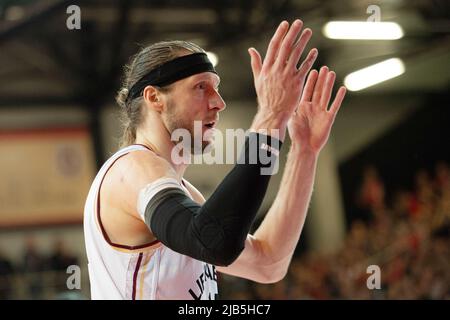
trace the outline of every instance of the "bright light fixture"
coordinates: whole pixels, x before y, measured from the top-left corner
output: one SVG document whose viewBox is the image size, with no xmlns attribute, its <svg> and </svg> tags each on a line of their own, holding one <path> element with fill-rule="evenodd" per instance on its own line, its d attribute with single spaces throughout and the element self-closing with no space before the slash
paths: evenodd
<svg viewBox="0 0 450 320">
<path fill-rule="evenodd" d="M 215 53 L 211 52 L 207 52 L 207 55 L 209 59 L 213 65 L 215 67 L 218 63 L 219 60 L 217 55 Z"/>
<path fill-rule="evenodd" d="M 393 78 L 399 76 L 405 72 L 405 68 L 404 64 L 402 60 L 398 58 L 392 58 L 381 62 L 364 68 L 349 74 L 345 77 L 344 81 L 344 85 L 351 91 L 358 91 L 363 89 Z"/>
<path fill-rule="evenodd" d="M 393 22 L 370 22 L 348 21 L 333 21 L 326 23 L 322 30 L 323 34 L 327 37 L 332 39 L 377 40 L 393 40 L 402 38 L 404 34 L 400 25 Z"/>
<path fill-rule="evenodd" d="M 8 7 L 5 13 L 5 20 L 12 21 L 14 21 L 19 20 L 23 18 L 25 14 L 25 12 L 23 8 L 19 6 L 12 6 Z"/>
</svg>

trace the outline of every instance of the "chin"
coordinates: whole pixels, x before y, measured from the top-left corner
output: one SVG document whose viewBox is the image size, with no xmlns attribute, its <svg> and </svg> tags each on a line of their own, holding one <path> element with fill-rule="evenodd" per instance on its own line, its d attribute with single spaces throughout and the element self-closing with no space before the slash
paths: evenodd
<svg viewBox="0 0 450 320">
<path fill-rule="evenodd" d="M 214 149 L 215 147 L 214 140 L 209 140 L 207 141 L 203 141 L 203 153 L 211 153 Z"/>
<path fill-rule="evenodd" d="M 201 150 L 199 150 L 193 147 L 191 149 L 191 154 L 194 155 L 200 155 L 207 154 L 211 153 L 214 149 L 215 148 L 214 141 L 212 140 L 206 140 L 208 141 L 203 140 Z"/>
<path fill-rule="evenodd" d="M 203 141 L 202 143 L 201 150 L 200 150 L 197 148 L 192 147 L 191 150 L 192 155 L 198 155 L 210 153 L 213 148 L 213 146 L 212 142 L 207 141 Z"/>
</svg>

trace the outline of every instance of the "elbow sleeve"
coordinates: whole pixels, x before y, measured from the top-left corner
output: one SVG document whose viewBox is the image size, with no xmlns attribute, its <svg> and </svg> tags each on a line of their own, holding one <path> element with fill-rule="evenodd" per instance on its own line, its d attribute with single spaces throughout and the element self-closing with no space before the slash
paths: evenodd
<svg viewBox="0 0 450 320">
<path fill-rule="evenodd" d="M 159 192 L 146 208 L 145 215 L 146 223 L 157 238 L 168 247 L 177 252 L 205 262 L 220 266 L 225 266 L 231 264 L 239 255 L 242 252 L 244 243 L 235 235 L 226 233 L 223 227 L 224 221 L 217 220 L 207 209 L 199 205 L 190 199 L 182 190 L 175 188 L 170 188 Z"/>
</svg>

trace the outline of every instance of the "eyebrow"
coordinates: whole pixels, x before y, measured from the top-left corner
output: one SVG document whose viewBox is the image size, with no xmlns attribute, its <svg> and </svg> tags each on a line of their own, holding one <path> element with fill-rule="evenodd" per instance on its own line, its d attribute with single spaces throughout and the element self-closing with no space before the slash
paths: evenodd
<svg viewBox="0 0 450 320">
<path fill-rule="evenodd" d="M 200 76 L 195 80 L 195 82 L 204 81 L 212 81 L 213 83 L 217 83 L 216 86 L 219 86 L 221 81 L 220 77 L 216 78 L 217 77 L 211 77 L 204 75 Z"/>
</svg>

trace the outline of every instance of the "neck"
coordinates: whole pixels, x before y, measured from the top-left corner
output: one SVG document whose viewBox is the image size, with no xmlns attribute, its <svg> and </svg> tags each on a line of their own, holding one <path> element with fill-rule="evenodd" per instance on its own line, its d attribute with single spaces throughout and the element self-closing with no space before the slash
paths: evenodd
<svg viewBox="0 0 450 320">
<path fill-rule="evenodd" d="M 172 150 L 175 146 L 173 141 L 171 141 L 169 132 L 167 130 L 162 121 L 149 121 L 144 122 L 141 127 L 137 129 L 136 134 L 136 139 L 135 143 L 144 145 L 151 149 L 157 154 L 169 162 L 174 169 L 181 182 L 181 180 L 187 167 L 187 164 L 177 164 L 173 162 L 171 156 Z"/>
</svg>

